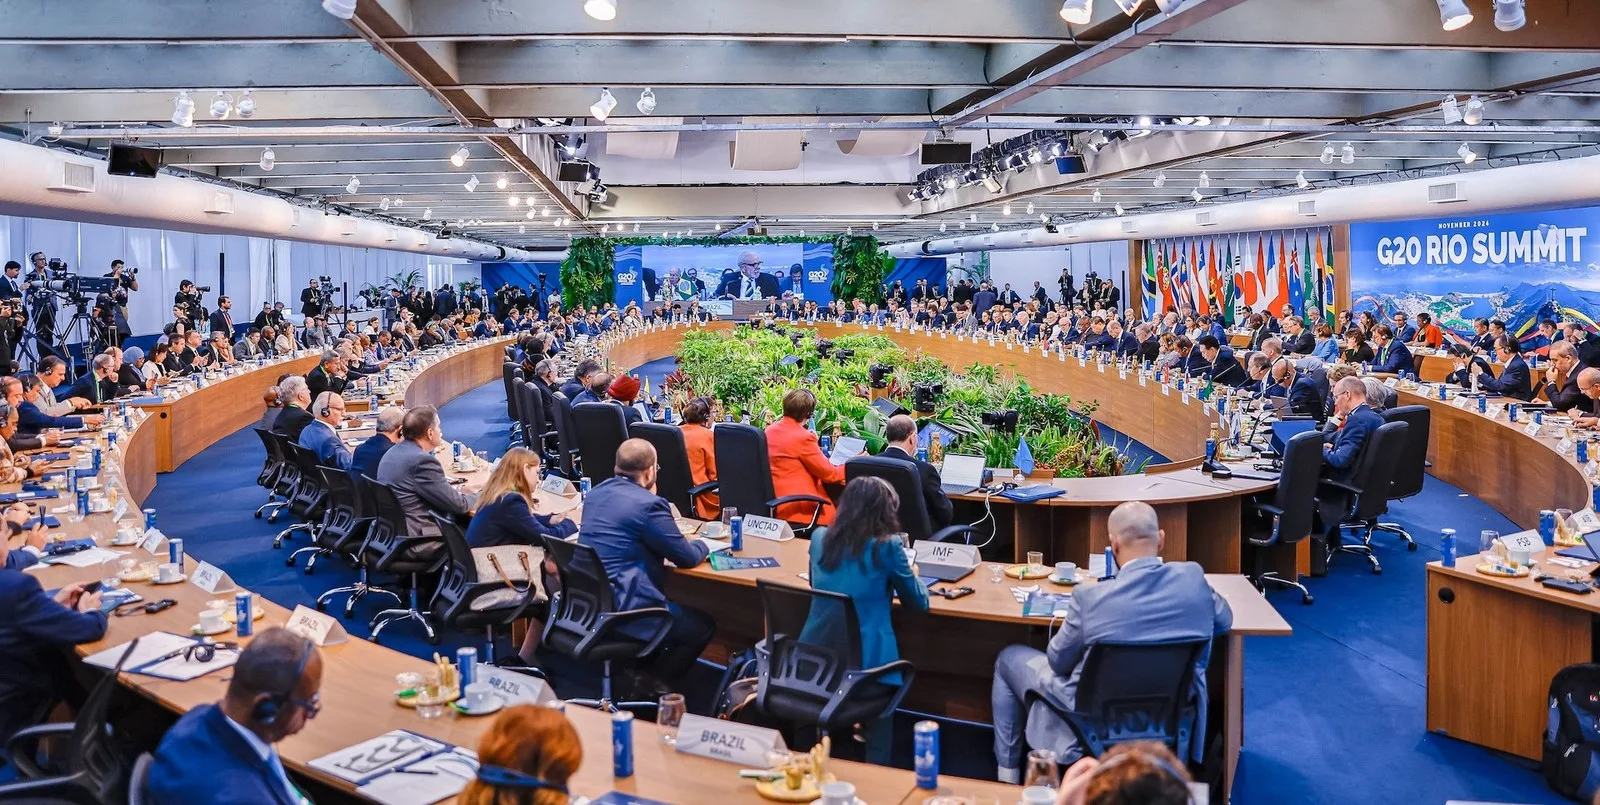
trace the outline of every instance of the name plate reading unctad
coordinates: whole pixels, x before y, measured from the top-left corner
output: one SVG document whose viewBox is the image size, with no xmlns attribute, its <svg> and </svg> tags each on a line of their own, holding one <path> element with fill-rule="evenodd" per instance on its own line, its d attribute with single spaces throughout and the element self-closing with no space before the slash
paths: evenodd
<svg viewBox="0 0 1600 805">
<path fill-rule="evenodd" d="M 744 537 L 756 537 L 773 541 L 786 541 L 794 539 L 795 535 L 788 523 L 780 519 L 755 515 L 745 515 L 742 520 L 743 533 Z"/>
<path fill-rule="evenodd" d="M 769 765 L 768 754 L 775 751 L 785 751 L 787 747 L 782 737 L 776 730 L 696 715 L 685 714 L 680 724 L 676 745 L 678 752 L 742 765 L 747 767 L 764 768 Z"/>
<path fill-rule="evenodd" d="M 341 624 L 332 616 L 318 612 L 303 605 L 298 605 L 290 615 L 285 627 L 288 631 L 306 638 L 318 646 L 327 646 L 345 642 L 348 636 Z"/>
</svg>

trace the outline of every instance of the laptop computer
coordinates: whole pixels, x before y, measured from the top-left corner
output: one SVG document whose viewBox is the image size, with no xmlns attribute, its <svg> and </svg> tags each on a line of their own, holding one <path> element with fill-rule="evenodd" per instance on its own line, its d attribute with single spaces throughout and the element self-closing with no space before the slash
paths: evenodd
<svg viewBox="0 0 1600 805">
<path fill-rule="evenodd" d="M 972 456 L 956 454 L 947 454 L 944 458 L 941 470 L 941 489 L 946 495 L 970 494 L 982 485 L 985 468 L 985 460 L 983 456 Z"/>
</svg>

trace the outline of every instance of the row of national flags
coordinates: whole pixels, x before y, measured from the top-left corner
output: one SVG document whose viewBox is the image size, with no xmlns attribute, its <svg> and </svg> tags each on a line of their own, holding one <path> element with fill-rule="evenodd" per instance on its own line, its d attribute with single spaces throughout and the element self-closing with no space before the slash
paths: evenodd
<svg viewBox="0 0 1600 805">
<path fill-rule="evenodd" d="M 1169 306 L 1192 309 L 1200 314 L 1221 315 L 1227 325 L 1235 325 L 1239 309 L 1246 304 L 1256 311 L 1269 310 L 1275 316 L 1285 303 L 1302 317 L 1310 305 L 1318 308 L 1324 320 L 1333 323 L 1334 281 L 1331 227 L 1146 241 L 1143 263 L 1142 294 L 1145 318 L 1155 317 Z"/>
</svg>

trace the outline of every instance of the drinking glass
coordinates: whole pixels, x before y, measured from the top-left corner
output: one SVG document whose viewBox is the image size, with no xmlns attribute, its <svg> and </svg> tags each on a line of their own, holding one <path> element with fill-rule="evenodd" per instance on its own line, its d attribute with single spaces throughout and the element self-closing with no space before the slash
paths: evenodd
<svg viewBox="0 0 1600 805">
<path fill-rule="evenodd" d="M 443 701 L 444 691 L 440 673 L 436 671 L 431 671 L 426 674 L 421 693 L 416 702 L 416 709 L 418 716 L 424 719 L 433 719 L 442 716 L 446 708 Z"/>
<path fill-rule="evenodd" d="M 738 515 L 736 507 L 722 507 L 721 521 L 724 527 L 723 533 L 729 533 L 728 528 L 731 523 L 731 518 Z"/>
<path fill-rule="evenodd" d="M 121 579 L 120 575 L 122 558 L 118 556 L 103 560 L 100 564 L 100 579 L 102 592 L 118 589 L 121 585 Z"/>
<path fill-rule="evenodd" d="M 1043 558 L 1043 553 L 1038 551 L 1029 551 L 1026 555 L 1029 575 L 1041 573 L 1044 569 Z"/>
<path fill-rule="evenodd" d="M 1023 787 L 1042 786 L 1054 791 L 1060 783 L 1061 777 L 1058 767 L 1057 757 L 1053 750 L 1045 749 L 1037 749 L 1029 752 L 1028 757 L 1028 765 L 1023 780 Z"/>
<path fill-rule="evenodd" d="M 1573 514 L 1572 510 L 1568 509 L 1555 509 L 1557 524 L 1556 534 L 1564 540 L 1572 540 L 1570 521 Z"/>
<path fill-rule="evenodd" d="M 989 566 L 989 581 L 992 583 L 1000 583 L 1004 581 L 1004 566 L 999 563 L 991 563 Z"/>
<path fill-rule="evenodd" d="M 1494 530 L 1482 530 L 1480 533 L 1480 552 L 1485 553 L 1489 553 L 1493 551 L 1494 547 L 1494 542 L 1501 536 L 1499 532 Z"/>
<path fill-rule="evenodd" d="M 685 712 L 685 699 L 683 695 L 678 693 L 670 693 L 660 697 L 658 704 L 658 714 L 657 723 L 665 729 L 661 740 L 670 745 L 675 745 L 680 724 Z"/>
</svg>

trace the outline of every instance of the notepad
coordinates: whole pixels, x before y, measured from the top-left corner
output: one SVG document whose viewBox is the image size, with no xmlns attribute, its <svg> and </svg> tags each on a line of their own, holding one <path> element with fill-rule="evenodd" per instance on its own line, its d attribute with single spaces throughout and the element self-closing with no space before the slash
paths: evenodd
<svg viewBox="0 0 1600 805">
<path fill-rule="evenodd" d="M 710 554 L 709 562 L 712 569 L 717 571 L 742 570 L 776 567 L 780 564 L 777 559 L 772 557 L 741 557 L 722 552 Z"/>
<path fill-rule="evenodd" d="M 1027 617 L 1041 617 L 1048 618 L 1055 617 L 1058 611 L 1066 611 L 1072 597 L 1070 593 L 1056 593 L 1032 592 L 1022 601 L 1022 616 Z"/>
<path fill-rule="evenodd" d="M 1020 487 L 1003 492 L 1002 496 L 1017 502 L 1031 502 L 1055 497 L 1066 494 L 1066 489 L 1048 484 L 1037 484 L 1028 486 Z"/>
<path fill-rule="evenodd" d="M 841 465 L 850 459 L 861 454 L 865 447 L 865 440 L 858 437 L 840 436 L 830 453 L 829 462 L 835 465 Z"/>
</svg>

